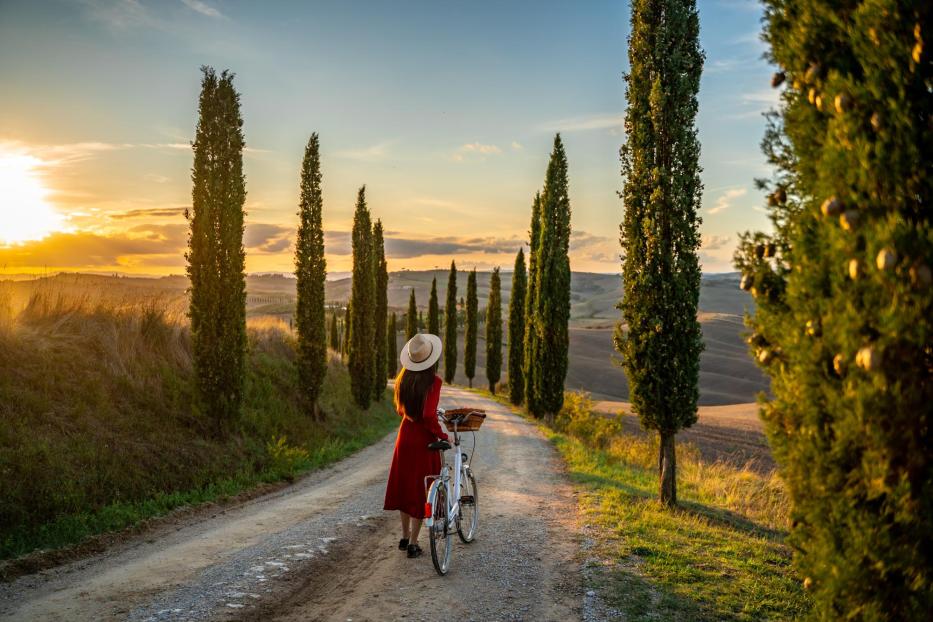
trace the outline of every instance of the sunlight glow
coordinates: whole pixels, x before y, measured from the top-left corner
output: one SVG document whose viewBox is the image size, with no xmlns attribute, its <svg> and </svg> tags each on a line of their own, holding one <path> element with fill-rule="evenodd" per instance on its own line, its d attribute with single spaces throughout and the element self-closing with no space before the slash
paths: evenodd
<svg viewBox="0 0 933 622">
<path fill-rule="evenodd" d="M 40 159 L 28 154 L 8 151 L 0 151 L 0 245 L 9 245 L 42 239 L 51 233 L 65 228 L 64 218 L 47 202 L 48 190 L 44 185 L 39 170 L 42 164 Z"/>
</svg>

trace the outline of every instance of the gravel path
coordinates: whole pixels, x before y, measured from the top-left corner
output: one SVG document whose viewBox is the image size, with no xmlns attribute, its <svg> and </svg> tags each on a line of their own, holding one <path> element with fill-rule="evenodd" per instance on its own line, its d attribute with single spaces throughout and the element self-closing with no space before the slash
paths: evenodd
<svg viewBox="0 0 933 622">
<path fill-rule="evenodd" d="M 490 417 L 476 437 L 477 445 L 472 464 L 478 481 L 480 525 L 476 541 L 468 546 L 456 541 L 449 575 L 439 578 L 431 564 L 426 532 L 420 537 L 426 556 L 411 561 L 395 548 L 399 534 L 397 514 L 381 511 L 386 476 L 395 434 L 332 467 L 313 474 L 283 490 L 207 516 L 186 519 L 130 541 L 96 557 L 0 585 L 0 620 L 173 620 L 436 620 L 449 617 L 465 620 L 581 620 L 585 598 L 580 581 L 579 542 L 573 494 L 554 451 L 534 427 L 497 404 L 461 390 L 444 387 L 441 405 L 484 407 Z"/>
</svg>

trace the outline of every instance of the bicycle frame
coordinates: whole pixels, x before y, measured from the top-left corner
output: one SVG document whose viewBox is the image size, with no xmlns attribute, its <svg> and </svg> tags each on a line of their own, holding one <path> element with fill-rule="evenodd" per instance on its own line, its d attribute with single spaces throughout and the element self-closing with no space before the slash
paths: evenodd
<svg viewBox="0 0 933 622">
<path fill-rule="evenodd" d="M 462 482 L 461 475 L 464 470 L 469 470 L 469 465 L 464 465 L 460 448 L 460 441 L 456 423 L 454 423 L 454 442 L 452 447 L 455 451 L 454 464 L 453 490 L 451 490 L 450 479 L 450 467 L 442 456 L 443 464 L 439 475 L 430 479 L 443 482 L 447 491 L 447 529 L 449 530 L 451 525 L 455 524 L 456 520 L 460 513 L 460 497 Z M 431 528 L 435 522 L 431 510 L 435 500 L 437 488 L 431 485 L 426 499 L 424 525 Z M 429 478 L 425 478 L 425 485 L 428 486 L 427 482 Z"/>
</svg>

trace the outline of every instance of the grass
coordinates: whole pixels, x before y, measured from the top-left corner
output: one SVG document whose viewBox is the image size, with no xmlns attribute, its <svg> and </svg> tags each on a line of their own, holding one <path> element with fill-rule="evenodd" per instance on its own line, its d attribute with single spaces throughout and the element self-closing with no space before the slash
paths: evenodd
<svg viewBox="0 0 933 622">
<path fill-rule="evenodd" d="M 333 462 L 384 436 L 398 423 L 388 399 L 363 412 L 353 404 L 348 373 L 337 358 L 330 361 L 320 404 L 327 417 L 323 423 L 311 420 L 299 397 L 293 338 L 282 323 L 267 320 L 249 325 L 250 351 L 243 413 L 234 433 L 221 441 L 212 437 L 210 422 L 196 411 L 189 336 L 185 322 L 166 313 L 156 300 L 139 300 L 118 304 L 79 297 L 39 293 L 18 307 L 0 305 L 0 451 L 0 559 L 14 558 L 38 549 L 52 549 L 79 543 L 87 537 L 128 527 L 183 506 L 224 499 L 262 483 L 280 481 Z"/>
<path fill-rule="evenodd" d="M 628 621 L 651 620 L 792 620 L 805 616 L 811 607 L 791 564 L 791 551 L 784 541 L 789 518 L 789 499 L 776 473 L 764 475 L 723 463 L 705 463 L 695 448 L 686 443 L 678 444 L 678 508 L 668 510 L 658 502 L 657 435 L 645 437 L 624 433 L 616 421 L 593 413 L 590 400 L 584 394 L 568 393 L 564 408 L 552 427 L 539 425 L 566 463 L 569 475 L 579 491 L 578 502 L 584 526 L 588 584 Z"/>
</svg>

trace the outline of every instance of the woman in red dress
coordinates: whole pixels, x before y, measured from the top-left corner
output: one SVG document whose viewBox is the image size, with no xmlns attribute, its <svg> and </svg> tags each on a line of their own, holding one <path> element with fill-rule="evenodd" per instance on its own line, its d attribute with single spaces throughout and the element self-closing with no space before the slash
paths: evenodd
<svg viewBox="0 0 933 622">
<path fill-rule="evenodd" d="M 417 334 L 403 347 L 400 357 L 402 369 L 395 381 L 395 407 L 402 418 L 396 442 L 386 490 L 384 509 L 400 511 L 402 535 L 398 548 L 406 552 L 409 558 L 418 557 L 423 551 L 417 543 L 426 501 L 426 477 L 437 475 L 441 468 L 441 459 L 438 451 L 428 449 L 428 444 L 439 439 L 448 440 L 448 436 L 442 431 L 437 418 L 437 410 L 442 382 L 436 371 L 442 348 L 441 340 L 433 334 Z"/>
</svg>

